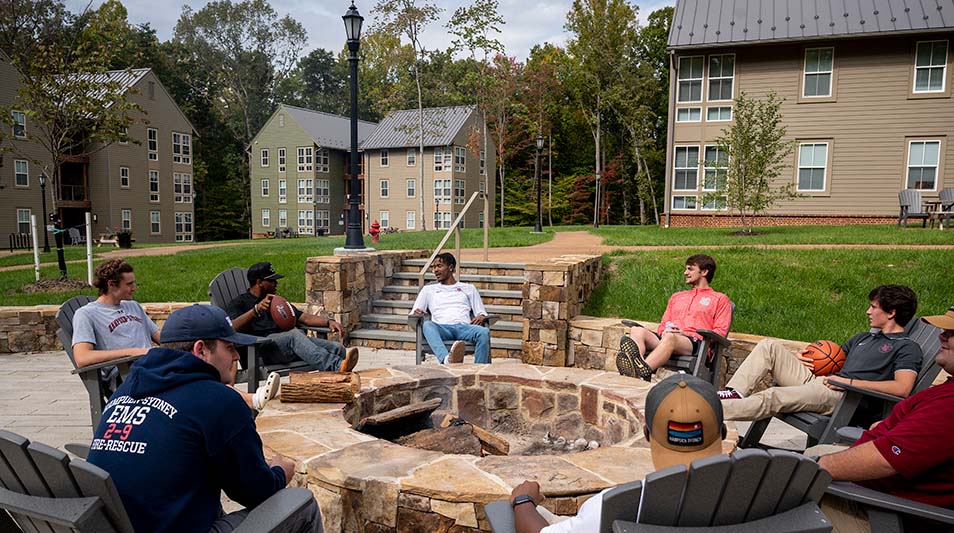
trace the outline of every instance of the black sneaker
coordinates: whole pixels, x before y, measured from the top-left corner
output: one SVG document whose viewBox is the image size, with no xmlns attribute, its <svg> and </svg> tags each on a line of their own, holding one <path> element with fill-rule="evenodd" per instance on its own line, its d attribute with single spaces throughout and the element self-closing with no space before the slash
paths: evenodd
<svg viewBox="0 0 954 533">
<path fill-rule="evenodd" d="M 621 339 L 620 343 L 621 353 L 627 359 L 631 362 L 634 372 L 633 378 L 637 376 L 647 381 L 650 381 L 654 371 L 641 356 L 638 346 L 630 337 L 624 335 Z"/>
<path fill-rule="evenodd" d="M 620 375 L 635 378 L 637 377 L 637 372 L 632 361 L 624 352 L 620 351 L 616 357 L 616 365 Z"/>
</svg>

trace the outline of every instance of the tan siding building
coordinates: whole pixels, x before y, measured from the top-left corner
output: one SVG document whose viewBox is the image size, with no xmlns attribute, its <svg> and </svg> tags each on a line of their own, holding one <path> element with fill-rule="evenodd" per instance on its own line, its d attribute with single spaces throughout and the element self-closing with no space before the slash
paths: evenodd
<svg viewBox="0 0 954 533">
<path fill-rule="evenodd" d="M 788 138 L 796 144 L 780 179 L 794 184 L 802 197 L 776 205 L 761 224 L 870 223 L 893 221 L 898 213 L 898 192 L 905 188 L 920 189 L 925 201 L 936 200 L 941 189 L 954 186 L 954 104 L 951 98 L 954 27 L 948 27 L 932 12 L 905 27 L 897 17 L 886 18 L 892 7 L 903 13 L 902 1 L 877 0 L 873 14 L 847 12 L 830 21 L 812 2 L 799 2 L 801 19 L 768 9 L 755 14 L 743 10 L 708 20 L 708 13 L 723 13 L 717 0 L 679 0 L 669 40 L 672 53 L 666 200 L 669 225 L 728 225 L 737 223 L 721 204 L 708 198 L 720 177 L 719 160 L 723 158 L 714 141 L 731 121 L 733 100 L 743 91 L 751 98 L 763 98 L 772 90 L 784 99 L 781 110 Z"/>
</svg>

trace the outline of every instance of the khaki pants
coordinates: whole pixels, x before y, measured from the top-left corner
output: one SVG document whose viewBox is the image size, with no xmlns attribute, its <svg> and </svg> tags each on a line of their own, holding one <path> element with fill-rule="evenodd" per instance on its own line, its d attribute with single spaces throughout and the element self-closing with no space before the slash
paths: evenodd
<svg viewBox="0 0 954 533">
<path fill-rule="evenodd" d="M 725 417 L 729 420 L 758 420 L 782 413 L 807 411 L 829 415 L 833 413 L 844 393 L 829 389 L 823 382 L 824 378 L 815 376 L 779 341 L 766 339 L 759 342 L 751 353 L 743 362 L 726 386 L 744 395 L 743 399 L 722 401 Z M 770 371 L 776 385 L 753 395 L 752 390 Z"/>
</svg>

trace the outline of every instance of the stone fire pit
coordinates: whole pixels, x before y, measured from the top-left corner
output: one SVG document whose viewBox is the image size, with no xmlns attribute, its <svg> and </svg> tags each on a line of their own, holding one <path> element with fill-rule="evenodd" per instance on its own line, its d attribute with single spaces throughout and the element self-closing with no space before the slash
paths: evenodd
<svg viewBox="0 0 954 533">
<path fill-rule="evenodd" d="M 266 448 L 297 461 L 296 486 L 306 486 L 317 496 L 326 531 L 489 531 L 482 504 L 509 496 L 511 488 L 526 479 L 539 481 L 546 498 L 544 505 L 557 514 L 572 515 L 586 499 L 605 488 L 644 477 L 653 470 L 649 451 L 642 435 L 644 399 L 650 384 L 611 372 L 565 368 L 549 368 L 506 362 L 489 365 L 407 366 L 361 371 L 362 389 L 353 404 L 293 404 L 272 402 L 256 422 Z M 568 439 L 584 438 L 602 443 L 598 449 L 560 455 L 475 457 L 408 448 L 351 429 L 361 418 L 429 398 L 443 399 L 435 417 L 450 413 L 503 436 L 515 433 L 536 438 L 547 434 Z"/>
</svg>

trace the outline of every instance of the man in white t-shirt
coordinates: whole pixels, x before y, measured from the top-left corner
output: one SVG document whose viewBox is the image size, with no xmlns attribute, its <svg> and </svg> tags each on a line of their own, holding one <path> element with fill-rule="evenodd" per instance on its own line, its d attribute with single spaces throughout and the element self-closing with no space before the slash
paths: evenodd
<svg viewBox="0 0 954 533">
<path fill-rule="evenodd" d="M 455 279 L 456 259 L 451 253 L 440 253 L 436 257 L 432 266 L 437 282 L 423 287 L 420 291 L 413 307 L 413 314 L 422 315 L 429 311 L 431 319 L 423 323 L 423 332 L 428 344 L 438 360 L 442 364 L 463 362 L 465 342 L 472 342 L 475 346 L 475 363 L 482 364 L 491 362 L 489 328 L 483 325 L 487 319 L 486 312 L 476 288 L 471 284 L 459 282 Z M 455 340 L 449 352 L 444 344 L 445 340 Z"/>
</svg>

